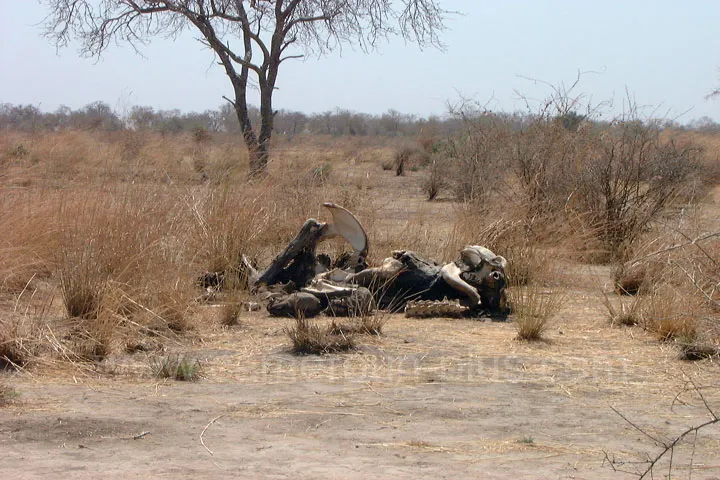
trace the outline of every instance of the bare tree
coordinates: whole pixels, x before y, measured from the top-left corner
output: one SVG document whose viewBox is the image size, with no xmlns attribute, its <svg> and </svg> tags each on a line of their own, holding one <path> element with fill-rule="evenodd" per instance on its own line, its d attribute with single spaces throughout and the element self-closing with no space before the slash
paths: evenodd
<svg viewBox="0 0 720 480">
<path fill-rule="evenodd" d="M 213 51 L 231 82 L 235 99 L 228 99 L 235 109 L 250 156 L 251 173 L 263 173 L 267 164 L 274 117 L 272 98 L 276 86 L 279 67 L 286 60 L 300 58 L 312 53 L 322 55 L 348 44 L 359 46 L 363 51 L 371 51 L 379 40 L 399 36 L 420 46 L 440 46 L 438 35 L 444 28 L 443 20 L 448 12 L 440 8 L 438 0 L 43 0 L 51 12 L 44 22 L 46 35 L 59 47 L 66 46 L 73 37 L 81 41 L 81 55 L 98 57 L 112 43 L 127 42 L 137 49 L 155 35 L 174 37 L 186 30 L 195 30 L 201 34 L 200 41 Z M 256 85 L 260 94 L 260 108 L 261 118 L 259 132 L 254 131 L 248 111 L 248 88 Z"/>
</svg>

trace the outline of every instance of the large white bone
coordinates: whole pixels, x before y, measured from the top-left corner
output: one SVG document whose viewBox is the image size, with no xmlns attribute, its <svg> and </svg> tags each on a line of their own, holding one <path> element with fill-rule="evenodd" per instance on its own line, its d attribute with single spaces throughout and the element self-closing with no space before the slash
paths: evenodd
<svg viewBox="0 0 720 480">
<path fill-rule="evenodd" d="M 479 267 L 484 261 L 494 267 L 499 268 L 504 270 L 507 265 L 507 261 L 504 257 L 497 255 L 487 248 L 482 246 L 473 245 L 464 247 L 461 253 L 461 257 L 464 263 L 475 268 Z"/>
<path fill-rule="evenodd" d="M 470 307 L 473 308 L 480 304 L 481 298 L 477 290 L 472 286 L 463 280 L 460 276 L 461 270 L 454 262 L 444 265 L 440 272 L 442 277 L 450 286 L 466 296 L 470 298 Z"/>
<path fill-rule="evenodd" d="M 315 295 L 321 295 L 323 294 L 328 295 L 344 293 L 349 293 L 357 289 L 359 286 L 350 284 L 340 285 L 336 285 L 322 278 L 315 278 L 310 285 L 301 289 L 301 291 L 314 294 Z"/>
<path fill-rule="evenodd" d="M 350 211 L 338 205 L 331 203 L 324 203 L 324 205 L 330 212 L 333 218 L 333 222 L 328 224 L 319 241 L 338 236 L 342 237 L 351 244 L 354 250 L 353 259 L 356 261 L 367 256 L 369 248 L 367 234 L 359 221 Z"/>
</svg>

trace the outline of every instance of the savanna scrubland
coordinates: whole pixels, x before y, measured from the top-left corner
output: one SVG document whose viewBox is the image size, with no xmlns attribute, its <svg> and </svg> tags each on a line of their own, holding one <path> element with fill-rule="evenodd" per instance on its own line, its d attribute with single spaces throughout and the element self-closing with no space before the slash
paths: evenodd
<svg viewBox="0 0 720 480">
<path fill-rule="evenodd" d="M 604 123 L 566 109 L 511 116 L 464 108 L 457 111 L 451 125 L 426 121 L 405 135 L 392 121 L 376 136 L 346 126 L 332 134 L 287 129 L 274 137 L 267 175 L 248 181 L 248 156 L 241 137 L 199 125 L 178 129 L 128 128 L 112 122 L 59 128 L 6 126 L 0 133 L 0 354 L 0 427 L 8 474 L 30 478 L 57 472 L 79 478 L 100 470 L 112 475 L 311 476 L 358 478 L 383 465 L 382 475 L 393 477 L 487 475 L 497 478 L 625 478 L 646 471 L 707 479 L 720 474 L 718 355 L 720 344 L 720 130 L 684 128 L 642 118 L 632 112 Z M 377 264 L 394 249 L 415 250 L 439 261 L 451 261 L 464 244 L 485 245 L 508 259 L 512 313 L 506 323 L 463 319 L 411 319 L 388 313 L 346 320 L 360 326 L 338 334 L 352 337 L 348 352 L 305 356 L 293 354 L 293 340 L 313 326 L 330 342 L 338 336 L 336 320 L 271 319 L 264 310 L 254 311 L 241 256 L 263 267 L 291 240 L 306 218 L 324 218 L 322 202 L 334 202 L 354 212 L 370 235 L 370 264 Z M 225 272 L 222 289 L 210 295 L 196 283 L 204 272 Z M 334 257 L 347 247 L 339 241 L 322 245 Z"/>
</svg>

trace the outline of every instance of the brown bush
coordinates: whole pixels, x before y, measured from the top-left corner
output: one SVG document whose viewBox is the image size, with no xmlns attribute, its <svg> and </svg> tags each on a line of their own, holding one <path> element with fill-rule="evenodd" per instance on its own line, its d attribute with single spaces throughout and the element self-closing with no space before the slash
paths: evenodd
<svg viewBox="0 0 720 480">
<path fill-rule="evenodd" d="M 642 321 L 645 328 L 656 335 L 660 341 L 670 341 L 680 337 L 685 343 L 692 343 L 698 337 L 699 331 L 698 317 L 696 307 L 687 298 L 683 298 L 670 288 L 662 288 L 657 290 L 644 302 L 642 312 Z"/>
<path fill-rule="evenodd" d="M 608 246 L 614 257 L 621 259 L 627 258 L 629 249 L 652 220 L 656 219 L 673 201 L 676 195 L 688 186 L 688 180 L 696 169 L 699 150 L 691 145 L 680 146 L 672 140 L 663 140 L 659 126 L 642 122 L 634 118 L 617 121 L 595 138 L 594 149 L 585 165 L 582 186 L 584 206 L 591 213 L 594 223 L 600 230 L 600 237 Z"/>
<path fill-rule="evenodd" d="M 403 176 L 405 173 L 405 169 L 410 159 L 414 152 L 412 148 L 406 147 L 396 152 L 394 159 L 394 164 L 395 172 L 396 176 Z"/>
<path fill-rule="evenodd" d="M 439 194 L 448 187 L 449 183 L 447 178 L 448 170 L 448 165 L 446 160 L 438 156 L 433 156 L 428 170 L 427 175 L 421 184 L 422 191 L 424 192 L 428 201 L 436 199 Z"/>
</svg>

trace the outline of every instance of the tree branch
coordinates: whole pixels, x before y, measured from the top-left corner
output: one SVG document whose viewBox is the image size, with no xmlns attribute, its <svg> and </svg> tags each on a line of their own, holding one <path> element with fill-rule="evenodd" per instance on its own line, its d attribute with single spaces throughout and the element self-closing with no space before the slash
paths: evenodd
<svg viewBox="0 0 720 480">
<path fill-rule="evenodd" d="M 674 450 L 688 435 L 694 435 L 696 439 L 699 431 L 709 426 L 720 423 L 720 419 L 711 407 L 702 393 L 701 388 L 689 377 L 688 383 L 692 384 L 692 390 L 696 392 L 703 404 L 705 409 L 710 415 L 711 419 L 696 426 L 690 427 L 682 432 L 672 440 L 668 442 L 664 442 L 646 432 L 645 430 L 634 423 L 612 406 L 610 408 L 636 430 L 644 435 L 663 448 L 660 452 L 653 457 L 648 456 L 648 460 L 644 462 L 647 466 L 645 470 L 640 473 L 617 469 L 616 465 L 623 463 L 610 458 L 605 451 L 605 458 L 614 470 L 634 474 L 641 480 L 650 476 L 652 479 L 654 470 L 660 461 L 669 453 L 670 457 L 668 467 L 668 478 L 671 478 L 674 458 Z M 694 460 L 695 446 L 693 443 L 693 453 L 691 459 L 691 464 Z M 681 393 L 688 390 L 686 387 Z"/>
</svg>

